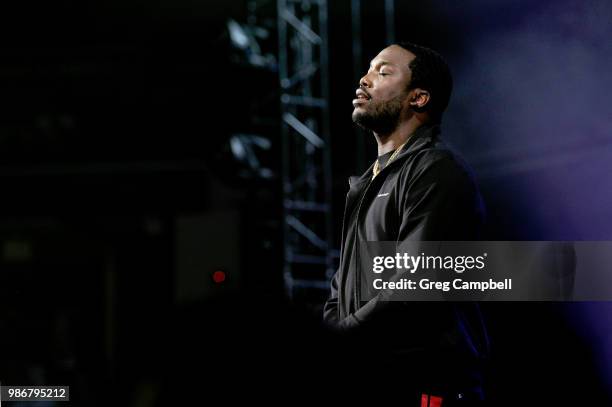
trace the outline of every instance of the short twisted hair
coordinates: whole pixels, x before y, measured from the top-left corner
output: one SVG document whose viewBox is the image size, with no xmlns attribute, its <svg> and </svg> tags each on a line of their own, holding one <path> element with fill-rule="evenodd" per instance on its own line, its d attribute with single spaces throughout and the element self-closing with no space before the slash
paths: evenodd
<svg viewBox="0 0 612 407">
<path fill-rule="evenodd" d="M 408 42 L 400 42 L 394 44 L 416 55 L 409 65 L 411 72 L 411 81 L 408 89 L 419 88 L 426 90 L 430 93 L 430 100 L 423 109 L 429 113 L 433 121 L 437 122 L 441 121 L 442 116 L 449 102 L 452 91 L 453 82 L 450 69 L 444 58 L 437 52 L 429 48 Z"/>
</svg>

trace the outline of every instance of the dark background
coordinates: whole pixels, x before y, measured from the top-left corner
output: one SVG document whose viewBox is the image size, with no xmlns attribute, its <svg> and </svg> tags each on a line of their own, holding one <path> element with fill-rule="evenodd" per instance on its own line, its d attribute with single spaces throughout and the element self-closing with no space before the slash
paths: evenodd
<svg viewBox="0 0 612 407">
<path fill-rule="evenodd" d="M 75 405 L 170 405 L 183 380 L 207 397 L 233 397 L 237 389 L 248 388 L 249 394 L 272 398 L 284 390 L 316 396 L 349 380 L 355 350 L 321 328 L 315 306 L 285 299 L 282 278 L 279 85 L 276 69 L 250 67 L 229 43 L 227 19 L 244 22 L 249 14 L 247 1 L 167 1 L 25 2 L 1 10 L 0 97 L 0 302 L 0 380 L 5 384 L 69 384 Z M 487 237 L 491 240 L 610 240 L 612 233 L 611 126 L 612 6 L 606 1 L 474 1 L 396 2 L 396 38 L 434 47 L 447 57 L 455 78 L 454 94 L 443 124 L 443 137 L 461 152 L 474 169 L 488 209 Z M 612 307 L 605 303 L 542 304 L 537 303 L 484 304 L 493 343 L 490 391 L 497 403 L 604 399 L 612 383 Z M 339 245 L 340 225 L 347 176 L 361 173 L 376 155 L 373 137 L 355 131 L 350 119 L 352 95 L 357 84 L 351 53 L 350 1 L 330 1 L 330 100 L 335 242 Z M 273 146 L 259 158 L 274 176 L 261 179 L 231 156 L 230 136 L 243 133 L 265 135 Z M 383 1 L 364 6 L 362 70 L 385 44 Z M 261 2 L 258 22 L 270 29 L 270 39 L 261 42 L 263 51 L 276 53 L 275 2 Z M 214 271 L 226 272 L 223 284 L 212 281 Z"/>
</svg>

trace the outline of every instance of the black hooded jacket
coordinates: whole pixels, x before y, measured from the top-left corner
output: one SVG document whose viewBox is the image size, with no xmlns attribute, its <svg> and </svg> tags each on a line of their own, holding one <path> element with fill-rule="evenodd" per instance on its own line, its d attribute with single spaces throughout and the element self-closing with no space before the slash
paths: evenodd
<svg viewBox="0 0 612 407">
<path fill-rule="evenodd" d="M 437 359 L 455 368 L 472 367 L 484 356 L 488 347 L 486 335 L 477 305 L 473 303 L 424 302 L 382 302 L 375 298 L 367 302 L 362 300 L 356 267 L 359 255 L 359 241 L 396 241 L 399 247 L 403 241 L 456 241 L 477 239 L 483 222 L 483 207 L 480 196 L 467 166 L 439 139 L 439 125 L 425 125 L 418 128 L 395 159 L 387 164 L 373 180 L 371 166 L 362 176 L 350 178 L 344 213 L 340 265 L 332 281 L 330 294 L 324 308 L 324 321 L 335 327 L 367 331 L 384 343 L 393 344 L 388 347 L 393 351 L 411 355 L 410 362 L 415 366 L 420 362 L 428 364 Z"/>
</svg>

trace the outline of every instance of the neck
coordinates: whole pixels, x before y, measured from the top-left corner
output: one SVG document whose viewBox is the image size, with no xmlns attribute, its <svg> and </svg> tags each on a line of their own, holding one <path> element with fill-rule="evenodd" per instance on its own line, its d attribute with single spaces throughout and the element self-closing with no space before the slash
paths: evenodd
<svg viewBox="0 0 612 407">
<path fill-rule="evenodd" d="M 407 141 L 417 128 L 424 124 L 424 122 L 413 117 L 408 120 L 400 122 L 394 130 L 388 134 L 374 133 L 378 146 L 378 155 L 380 156 L 395 150 Z"/>
</svg>

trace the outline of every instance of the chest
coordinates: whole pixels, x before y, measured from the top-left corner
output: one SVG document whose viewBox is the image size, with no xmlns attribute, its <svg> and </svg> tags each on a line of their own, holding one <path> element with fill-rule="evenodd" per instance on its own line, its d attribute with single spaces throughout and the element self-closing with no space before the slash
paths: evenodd
<svg viewBox="0 0 612 407">
<path fill-rule="evenodd" d="M 397 184 L 397 177 L 387 177 L 381 182 L 373 182 L 364 193 L 361 200 L 355 208 L 355 215 L 353 218 L 356 222 L 360 238 L 367 241 L 381 241 L 386 240 L 391 241 L 396 240 L 399 228 L 399 222 L 401 215 L 399 208 L 399 199 L 401 191 Z"/>
</svg>

